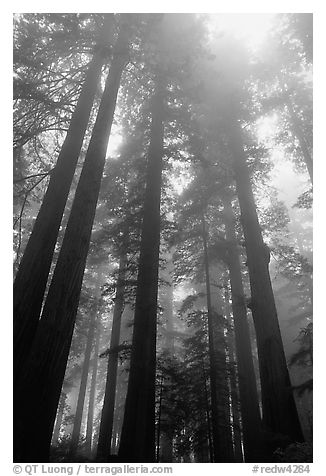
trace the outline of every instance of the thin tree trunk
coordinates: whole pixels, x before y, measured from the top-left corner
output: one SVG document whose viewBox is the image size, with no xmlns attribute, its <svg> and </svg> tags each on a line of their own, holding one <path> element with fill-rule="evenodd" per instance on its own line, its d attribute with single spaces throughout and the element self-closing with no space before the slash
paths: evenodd
<svg viewBox="0 0 326 476">
<path fill-rule="evenodd" d="M 234 353 L 230 360 L 230 386 L 231 398 L 232 412 L 234 443 L 234 448 L 235 462 L 243 462 L 242 440 L 241 427 L 241 418 L 239 404 L 239 395 L 237 383 L 237 377 L 235 364 Z M 231 351 L 229 346 L 229 355 L 231 355 Z"/>
<path fill-rule="evenodd" d="M 175 348 L 174 347 L 174 337 L 173 333 L 174 329 L 173 314 L 173 257 L 174 249 L 172 248 L 167 252 L 166 261 L 167 261 L 166 266 L 162 273 L 163 277 L 167 282 L 163 292 L 164 299 L 162 303 L 164 310 L 164 317 L 166 322 L 165 329 L 164 347 L 169 354 L 174 355 Z M 173 432 L 170 431 L 166 433 L 160 430 L 161 426 L 159 423 L 158 428 L 158 435 L 157 461 L 164 462 L 172 462 L 173 454 Z M 160 416 L 159 421 L 168 419 L 170 420 L 169 416 L 164 414 L 163 416 Z M 167 381 L 165 385 L 168 385 Z M 162 296 L 160 296 L 161 300 Z"/>
<path fill-rule="evenodd" d="M 302 441 L 303 437 L 293 396 L 284 351 L 270 278 L 268 266 L 268 261 L 259 223 L 242 141 L 240 125 L 232 118 L 228 123 L 229 146 L 233 159 L 233 165 L 241 213 L 241 220 L 244 232 L 251 289 L 251 307 L 256 331 L 262 394 L 263 420 L 266 426 L 275 433 L 280 433 L 289 437 L 294 441 Z"/>
<path fill-rule="evenodd" d="M 237 241 L 235 229 L 235 218 L 229 197 L 223 197 L 226 237 L 229 245 L 228 249 L 227 262 L 229 269 L 234 327 L 236 348 L 240 400 L 242 420 L 245 462 L 252 462 L 259 461 L 261 436 L 260 431 L 261 421 L 256 381 L 253 363 L 250 336 L 247 315 L 247 311 L 241 273 L 241 268 L 237 246 Z"/>
<path fill-rule="evenodd" d="M 102 99 L 73 203 L 61 249 L 35 338 L 30 358 L 18 387 L 15 404 L 15 460 L 38 462 L 46 462 L 49 457 L 49 448 L 56 410 L 69 352 L 89 245 L 92 228 L 105 160 L 106 153 L 121 76 L 128 58 L 127 28 L 122 25 L 114 51 L 113 58 Z M 20 393 L 24 394 L 24 398 L 19 398 Z"/>
<path fill-rule="evenodd" d="M 60 398 L 59 402 L 57 415 L 53 433 L 52 438 L 52 444 L 54 445 L 58 443 L 63 416 L 64 412 L 65 404 L 67 397 L 66 393 L 62 392 Z"/>
<path fill-rule="evenodd" d="M 110 344 L 110 351 L 108 360 L 107 375 L 104 399 L 99 432 L 99 436 L 97 450 L 97 461 L 106 462 L 111 452 L 111 444 L 114 413 L 117 378 L 118 360 L 118 347 L 120 342 L 121 320 L 124 307 L 124 300 L 127 258 L 126 248 L 124 248 L 120 259 L 118 276 L 116 288 L 115 302 L 113 316 Z"/>
<path fill-rule="evenodd" d="M 232 410 L 234 453 L 236 462 L 243 462 L 241 427 L 240 420 L 241 418 L 239 406 L 239 394 L 236 362 L 235 358 L 234 333 L 232 329 L 231 331 L 232 325 L 229 304 L 229 297 L 228 290 L 226 287 L 225 292 L 225 313 L 229 328 L 227 334 L 227 344 L 229 360 L 229 381 L 231 397 L 231 406 Z"/>
<path fill-rule="evenodd" d="M 212 438 L 211 423 L 210 413 L 209 402 L 209 396 L 207 386 L 207 380 L 204 361 L 202 361 L 203 375 L 204 382 L 205 398 L 205 410 L 207 425 L 207 436 L 208 442 L 209 456 L 209 460 L 210 462 L 214 462 L 214 455 Z"/>
<path fill-rule="evenodd" d="M 90 388 L 89 400 L 87 418 L 86 442 L 85 443 L 86 451 L 90 458 L 92 455 L 92 445 L 93 431 L 94 415 L 94 411 L 96 391 L 97 374 L 98 366 L 98 359 L 99 349 L 101 330 L 101 324 L 99 316 L 98 316 L 96 328 L 96 336 L 94 349 L 92 374 Z"/>
<path fill-rule="evenodd" d="M 117 382 L 116 399 L 114 417 L 112 434 L 113 432 L 113 438 L 111 441 L 111 455 L 117 456 L 118 451 L 120 442 L 122 425 L 125 402 L 126 393 L 128 381 L 127 380 L 128 378 L 125 374 L 127 363 L 126 361 L 121 367 L 121 369 L 118 374 Z"/>
<path fill-rule="evenodd" d="M 226 359 L 226 344 L 224 334 L 225 326 L 225 322 L 222 314 L 214 310 L 213 331 L 213 343 L 217 360 L 216 364 L 217 376 L 217 412 L 220 447 L 220 453 L 219 460 L 226 460 L 234 462 L 234 454 L 232 438 L 231 419 L 230 394 L 229 392 L 228 369 Z"/>
<path fill-rule="evenodd" d="M 159 408 L 158 415 L 157 430 L 157 434 L 156 453 L 156 462 L 159 462 L 160 458 L 160 447 L 161 427 L 162 407 L 163 387 L 163 376 L 161 376 L 159 392 Z"/>
<path fill-rule="evenodd" d="M 148 158 L 144 207 L 136 297 L 133 337 L 129 379 L 119 453 L 120 458 L 125 461 L 136 462 L 155 462 L 155 386 L 156 364 L 156 329 L 160 233 L 160 204 L 163 160 L 163 142 L 164 128 L 163 124 L 164 104 L 164 91 L 159 78 L 156 78 L 156 91 L 152 99 L 152 113 L 151 136 Z"/>
<path fill-rule="evenodd" d="M 223 358 L 221 354 L 225 349 L 220 347 L 222 341 L 217 342 L 217 334 L 220 334 L 220 328 L 217 333 L 216 326 L 220 326 L 220 322 L 216 322 L 220 317 L 213 308 L 211 297 L 211 287 L 210 278 L 205 219 L 204 214 L 202 217 L 202 236 L 204 252 L 205 277 L 206 285 L 208 320 L 208 340 L 209 346 L 211 395 L 212 415 L 212 429 L 214 458 L 214 462 L 230 462 L 234 461 L 231 432 L 230 420 L 226 418 L 226 399 L 226 395 L 218 391 L 221 390 L 225 393 L 225 389 L 221 382 L 225 380 L 226 376 L 222 373 L 226 371 L 225 365 L 222 365 Z"/>
<path fill-rule="evenodd" d="M 112 37 L 113 19 L 113 14 L 108 14 L 106 19 L 100 40 L 95 50 L 93 58 L 89 64 L 87 73 L 83 87 L 70 123 L 69 129 L 61 150 L 55 167 L 51 174 L 49 184 L 18 270 L 14 284 L 14 305 L 13 309 L 14 319 L 14 376 L 18 375 L 23 367 L 30 349 L 37 327 L 51 263 L 61 221 L 83 141 L 103 64 L 105 60 L 108 43 Z"/>
<path fill-rule="evenodd" d="M 87 384 L 90 366 L 91 353 L 93 345 L 97 314 L 98 304 L 96 303 L 93 310 L 88 332 L 85 352 L 80 385 L 76 409 L 75 413 L 74 422 L 70 445 L 69 458 L 72 462 L 75 459 L 78 446 L 82 421 L 83 412 L 84 408 Z"/>
</svg>

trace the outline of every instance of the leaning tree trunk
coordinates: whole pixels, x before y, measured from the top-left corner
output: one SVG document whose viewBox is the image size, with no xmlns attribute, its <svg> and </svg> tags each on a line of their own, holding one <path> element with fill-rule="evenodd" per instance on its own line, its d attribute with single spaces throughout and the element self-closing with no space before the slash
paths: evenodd
<svg viewBox="0 0 326 476">
<path fill-rule="evenodd" d="M 97 461 L 106 462 L 110 454 L 114 414 L 116 388 L 118 363 L 118 348 L 120 341 L 121 319 L 124 307 L 124 299 L 127 261 L 126 248 L 122 252 L 120 259 L 118 276 L 116 288 L 115 302 L 113 316 L 110 344 L 110 351 L 108 361 L 107 375 L 104 400 L 102 410 L 97 451 Z"/>
<path fill-rule="evenodd" d="M 119 453 L 119 457 L 124 461 L 137 462 L 155 462 L 155 388 L 156 366 L 156 328 L 160 234 L 160 205 L 163 159 L 163 144 L 164 128 L 163 124 L 164 104 L 164 91 L 159 78 L 156 78 L 156 90 L 152 100 L 151 110 L 152 116 L 150 145 L 148 155 L 145 196 L 138 273 L 130 371 Z"/>
<path fill-rule="evenodd" d="M 286 435 L 293 441 L 302 441 L 303 438 L 291 386 L 278 320 L 274 297 L 268 267 L 268 259 L 260 228 L 243 145 L 240 126 L 235 119 L 231 118 L 228 122 L 229 148 L 233 158 L 233 165 L 239 203 L 241 211 L 241 221 L 244 233 L 251 292 L 251 306 L 256 332 L 262 393 L 263 421 L 267 428 L 275 433 Z"/>
<path fill-rule="evenodd" d="M 86 437 L 85 448 L 89 458 L 93 457 L 92 456 L 93 448 L 93 435 L 94 415 L 94 411 L 96 392 L 97 375 L 98 367 L 98 358 L 100 341 L 101 329 L 101 323 L 98 317 L 96 328 L 96 335 L 94 348 L 93 361 L 92 373 L 90 385 L 89 401 L 88 405 L 87 420 Z"/>
<path fill-rule="evenodd" d="M 35 338 L 31 354 L 19 383 L 16 388 L 14 413 L 15 461 L 48 462 L 50 444 L 55 415 L 69 352 L 89 245 L 106 153 L 122 72 L 128 59 L 127 25 L 122 25 L 113 54 L 113 59 L 80 178 L 68 222 L 59 256 Z"/>
<path fill-rule="evenodd" d="M 256 381 L 253 363 L 250 336 L 247 315 L 247 310 L 242 280 L 241 269 L 235 227 L 235 217 L 229 197 L 225 196 L 223 200 L 226 237 L 228 244 L 227 264 L 228 264 L 231 288 L 232 306 L 234 326 L 236 350 L 239 387 L 243 434 L 243 444 L 245 459 L 246 462 L 252 462 L 259 461 L 261 436 L 260 431 L 261 421 Z"/>
<path fill-rule="evenodd" d="M 225 349 L 221 347 L 221 341 L 217 337 L 221 330 L 217 329 L 220 325 L 220 316 L 213 308 L 211 296 L 211 288 L 209 264 L 207 238 L 204 213 L 202 219 L 202 236 L 204 253 L 205 276 L 207 301 L 208 323 L 208 342 L 209 346 L 210 378 L 211 401 L 212 413 L 212 433 L 214 462 L 230 462 L 234 461 L 234 457 L 232 443 L 230 419 L 227 418 L 228 402 L 225 393 L 226 389 L 222 383 L 225 383 L 226 375 L 223 375 L 223 371 L 226 372 L 226 365 L 223 366 L 223 353 Z"/>
<path fill-rule="evenodd" d="M 19 374 L 30 350 L 39 320 L 44 294 L 60 225 L 71 184 L 82 145 L 103 64 L 107 55 L 107 48 L 112 38 L 113 14 L 108 14 L 99 43 L 96 47 L 93 58 L 89 64 L 84 84 L 73 115 L 70 124 L 69 128 L 55 167 L 51 173 L 49 185 L 41 206 L 17 273 L 14 285 L 14 378 Z"/>
<path fill-rule="evenodd" d="M 80 432 L 82 423 L 82 419 L 85 401 L 86 392 L 88 377 L 90 366 L 91 354 L 93 345 L 94 337 L 97 315 L 98 306 L 98 302 L 96 301 L 92 314 L 88 332 L 83 364 L 82 369 L 81 379 L 77 403 L 74 420 L 74 422 L 69 451 L 69 460 L 74 462 L 76 455 L 80 436 Z"/>
</svg>

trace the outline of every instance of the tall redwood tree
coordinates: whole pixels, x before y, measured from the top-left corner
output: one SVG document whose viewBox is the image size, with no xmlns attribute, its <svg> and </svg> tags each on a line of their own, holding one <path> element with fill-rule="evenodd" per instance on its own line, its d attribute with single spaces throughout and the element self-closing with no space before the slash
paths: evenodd
<svg viewBox="0 0 326 476">
<path fill-rule="evenodd" d="M 235 118 L 232 114 L 232 104 L 230 104 L 230 114 L 227 121 L 226 129 L 229 140 L 228 145 L 232 156 L 234 173 L 241 214 L 241 222 L 244 232 L 251 291 L 251 308 L 255 326 L 257 341 L 262 395 L 263 421 L 267 429 L 275 433 L 286 435 L 293 441 L 302 441 L 303 436 L 293 395 L 280 331 L 274 296 L 269 273 L 269 259 L 259 223 L 244 148 L 240 123 Z"/>
<path fill-rule="evenodd" d="M 23 369 L 21 377 L 15 388 L 14 403 L 14 461 L 41 462 L 48 461 L 52 430 L 69 352 L 89 246 L 106 154 L 116 103 L 122 73 L 129 59 L 128 39 L 129 35 L 129 26 L 122 15 L 120 30 L 113 54 L 113 58 L 96 120 L 72 207 L 62 245 L 33 345 L 29 359 Z"/>
<path fill-rule="evenodd" d="M 161 77 L 156 76 L 156 91 L 152 98 L 151 111 L 152 117 L 150 143 L 148 154 L 145 197 L 143 211 L 143 219 L 137 285 L 131 360 L 128 387 L 119 453 L 119 457 L 124 461 L 137 462 L 155 462 L 155 386 L 156 364 L 156 334 L 160 233 L 160 205 L 162 178 L 163 157 L 164 117 L 164 89 Z"/>
<path fill-rule="evenodd" d="M 54 250 L 63 214 L 83 141 L 95 95 L 97 90 L 102 67 L 107 57 L 108 49 L 111 45 L 113 36 L 113 14 L 106 14 L 99 41 L 94 50 L 93 57 L 89 64 L 84 84 L 70 123 L 69 129 L 61 150 L 55 167 L 51 174 L 49 184 L 18 270 L 14 284 L 14 304 L 13 308 L 14 322 L 14 377 L 20 372 L 31 348 L 31 344 L 34 337 L 39 319 Z"/>
</svg>

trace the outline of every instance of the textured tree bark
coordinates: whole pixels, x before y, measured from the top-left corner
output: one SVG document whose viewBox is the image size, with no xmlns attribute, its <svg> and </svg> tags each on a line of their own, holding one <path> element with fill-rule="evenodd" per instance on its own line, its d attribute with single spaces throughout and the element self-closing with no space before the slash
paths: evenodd
<svg viewBox="0 0 326 476">
<path fill-rule="evenodd" d="M 260 460 L 260 444 L 261 438 L 260 431 L 261 421 L 256 381 L 252 357 L 252 353 L 248 323 L 247 318 L 247 311 L 243 286 L 241 272 L 241 268 L 237 246 L 237 240 L 235 230 L 235 218 L 229 197 L 224 197 L 224 210 L 226 237 L 229 244 L 227 259 L 228 263 L 231 288 L 232 306 L 235 336 L 239 387 L 243 434 L 243 443 L 245 459 L 246 462 L 256 462 Z"/>
<path fill-rule="evenodd" d="M 202 221 L 202 236 L 204 252 L 205 277 L 206 285 L 208 320 L 208 338 L 209 346 L 211 402 L 212 410 L 212 433 L 214 462 L 230 462 L 234 461 L 234 457 L 232 444 L 231 427 L 229 415 L 229 410 L 226 368 L 226 362 L 225 349 L 223 345 L 224 341 L 222 334 L 221 317 L 213 308 L 211 296 L 211 289 L 208 254 L 207 238 L 205 222 L 205 218 L 203 214 Z"/>
<path fill-rule="evenodd" d="M 97 320 L 96 331 L 96 335 L 94 349 L 92 368 L 92 373 L 90 387 L 89 401 L 88 406 L 86 435 L 85 448 L 90 459 L 93 453 L 93 433 L 94 415 L 94 411 L 96 392 L 97 375 L 98 365 L 98 358 L 100 341 L 101 329 L 101 324 L 99 316 Z"/>
<path fill-rule="evenodd" d="M 286 435 L 293 441 L 302 441 L 303 437 L 293 396 L 287 367 L 270 278 L 265 248 L 258 220 L 255 203 L 243 146 L 240 125 L 231 117 L 228 122 L 229 147 L 232 157 L 238 197 L 241 211 L 241 220 L 244 232 L 251 291 L 252 312 L 256 331 L 262 393 L 263 422 L 269 430 L 275 433 Z"/>
<path fill-rule="evenodd" d="M 163 144 L 164 128 L 163 124 L 164 104 L 164 89 L 159 78 L 156 78 L 156 90 L 152 100 L 151 110 L 152 116 L 150 145 L 148 155 L 145 198 L 143 212 L 143 217 L 137 285 L 131 360 L 127 396 L 119 452 L 121 460 L 131 462 L 155 462 L 155 384 L 156 362 L 156 330 L 159 257 L 160 235 L 160 205 L 163 159 Z"/>
<path fill-rule="evenodd" d="M 97 314 L 98 304 L 97 301 L 93 309 L 88 332 L 85 352 L 78 397 L 74 420 L 73 430 L 71 437 L 69 455 L 69 459 L 73 462 L 75 459 L 79 441 L 84 407 L 88 377 L 90 366 L 91 355 L 94 339 L 96 320 Z"/>
<path fill-rule="evenodd" d="M 47 462 L 49 457 L 49 449 L 56 410 L 69 352 L 89 246 L 91 233 L 105 160 L 106 153 L 122 72 L 128 60 L 128 28 L 122 25 L 113 55 L 113 59 L 83 167 L 57 263 L 34 341 L 31 354 L 15 392 L 14 409 L 14 452 L 16 461 Z"/>
<path fill-rule="evenodd" d="M 87 126 L 102 67 L 107 55 L 105 48 L 112 37 L 113 19 L 113 14 L 108 14 L 101 37 L 89 66 L 82 90 L 70 123 L 69 129 L 61 150 L 55 167 L 51 174 L 49 185 L 36 220 L 17 273 L 14 285 L 14 378 L 19 374 L 30 350 L 39 320 L 44 294 L 60 225 Z"/>
<path fill-rule="evenodd" d="M 106 462 L 110 454 L 113 424 L 117 378 L 118 360 L 118 348 L 120 341 L 121 319 L 124 307 L 124 298 L 127 260 L 126 249 L 124 249 L 120 258 L 118 278 L 117 280 L 115 300 L 110 345 L 110 352 L 108 360 L 107 375 L 104 400 L 103 405 L 99 433 L 97 452 L 97 461 L 102 462 Z"/>
</svg>

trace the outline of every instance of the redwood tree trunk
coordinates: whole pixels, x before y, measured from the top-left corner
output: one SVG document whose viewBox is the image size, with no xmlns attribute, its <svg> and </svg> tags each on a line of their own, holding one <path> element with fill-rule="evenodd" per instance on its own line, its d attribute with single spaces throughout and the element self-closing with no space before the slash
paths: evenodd
<svg viewBox="0 0 326 476">
<path fill-rule="evenodd" d="M 82 145 L 101 71 L 106 55 L 104 47 L 109 35 L 107 28 L 112 36 L 113 14 L 108 14 L 100 41 L 97 46 L 93 57 L 88 67 L 87 75 L 64 142 L 55 167 L 51 174 L 49 184 L 18 270 L 14 285 L 14 377 L 18 374 L 23 367 L 31 347 L 38 323 L 49 272 L 60 225 L 71 184 Z"/>
<path fill-rule="evenodd" d="M 249 329 L 247 318 L 247 311 L 241 273 L 241 269 L 235 228 L 235 218 L 229 197 L 225 197 L 223 201 L 225 222 L 226 238 L 229 245 L 227 259 L 229 270 L 231 288 L 232 306 L 235 336 L 238 375 L 243 434 L 243 443 L 245 459 L 246 462 L 252 462 L 259 461 L 261 435 L 260 432 L 261 419 L 260 414 L 256 380 L 254 370 Z"/>
<path fill-rule="evenodd" d="M 207 380 L 204 361 L 202 358 L 203 381 L 204 380 L 205 402 L 205 410 L 207 426 L 207 436 L 208 444 L 209 458 L 209 462 L 214 462 L 214 454 L 212 438 L 211 425 L 210 405 L 209 398 L 209 394 L 207 386 Z"/>
<path fill-rule="evenodd" d="M 92 455 L 93 431 L 94 415 L 94 411 L 96 391 L 97 376 L 98 364 L 98 358 L 100 341 L 101 325 L 99 317 L 98 318 L 96 328 L 96 335 L 94 348 L 93 361 L 92 374 L 90 386 L 90 390 L 88 408 L 87 419 L 86 442 L 86 451 L 89 457 L 93 456 Z"/>
<path fill-rule="evenodd" d="M 111 453 L 110 449 L 111 445 L 114 413 L 118 363 L 118 348 L 120 341 L 121 319 L 124 307 L 124 299 L 127 259 L 126 250 L 122 250 L 122 255 L 120 259 L 118 279 L 117 280 L 115 300 L 110 345 L 111 352 L 109 353 L 107 375 L 104 400 L 102 410 L 97 451 L 97 461 L 106 462 Z"/>
<path fill-rule="evenodd" d="M 96 321 L 97 311 L 97 302 L 92 311 L 92 314 L 88 332 L 86 346 L 83 365 L 82 370 L 81 379 L 78 397 L 74 420 L 73 428 L 70 445 L 69 458 L 72 461 L 74 461 L 78 447 L 84 407 L 88 377 L 90 367 L 90 363 L 91 353 L 93 345 Z"/>
<path fill-rule="evenodd" d="M 241 212 L 241 220 L 244 232 L 250 281 L 252 309 L 256 332 L 259 361 L 262 396 L 263 416 L 263 422 L 272 432 L 287 435 L 293 441 L 302 441 L 303 437 L 292 392 L 277 315 L 266 255 L 266 251 L 259 224 L 243 146 L 240 125 L 232 118 L 228 121 L 229 146 L 233 159 L 233 164 L 238 196 Z"/>
<path fill-rule="evenodd" d="M 243 462 L 242 440 L 241 429 L 241 422 L 240 424 L 241 417 L 239 405 L 238 375 L 235 356 L 234 333 L 232 329 L 232 323 L 229 306 L 229 295 L 227 287 L 225 290 L 225 313 L 228 324 L 227 341 L 227 345 L 229 360 L 229 381 L 231 397 L 232 416 L 233 438 L 234 448 L 235 462 Z"/>
<path fill-rule="evenodd" d="M 124 461 L 137 462 L 155 462 L 155 391 L 156 357 L 156 330 L 160 233 L 160 204 L 163 160 L 163 137 L 164 133 L 163 118 L 164 102 L 163 98 L 164 92 L 160 79 L 156 78 L 156 90 L 152 100 L 151 110 L 152 114 L 151 137 L 148 156 L 145 198 L 143 212 L 143 217 L 137 285 L 130 371 L 119 453 L 119 457 Z"/>
<path fill-rule="evenodd" d="M 214 310 L 213 331 L 213 344 L 215 349 L 217 377 L 217 386 L 216 390 L 217 394 L 217 406 L 219 449 L 217 462 L 235 462 L 232 438 L 231 421 L 230 417 L 231 413 L 230 403 L 229 399 L 230 397 L 228 381 L 228 369 L 226 359 L 226 344 L 224 334 L 225 325 L 223 316 Z"/>
<path fill-rule="evenodd" d="M 122 27 L 115 48 L 113 59 L 80 178 L 59 256 L 35 338 L 31 354 L 19 383 L 16 388 L 14 413 L 15 461 L 47 462 L 49 457 L 49 448 L 56 410 L 69 352 L 89 245 L 92 228 L 105 160 L 106 152 L 114 113 L 121 75 L 128 58 L 127 28 Z"/>
<path fill-rule="evenodd" d="M 211 289 L 207 243 L 207 238 L 204 214 L 202 220 L 202 235 L 204 251 L 205 277 L 206 285 L 208 320 L 208 341 L 209 345 L 210 377 L 211 400 L 212 412 L 212 432 L 213 446 L 214 462 L 230 462 L 234 461 L 234 457 L 232 443 L 231 428 L 229 414 L 228 394 L 226 378 L 226 372 L 225 349 L 223 345 L 224 335 L 221 339 L 221 323 L 219 322 L 221 318 L 213 308 L 211 297 Z"/>
</svg>

